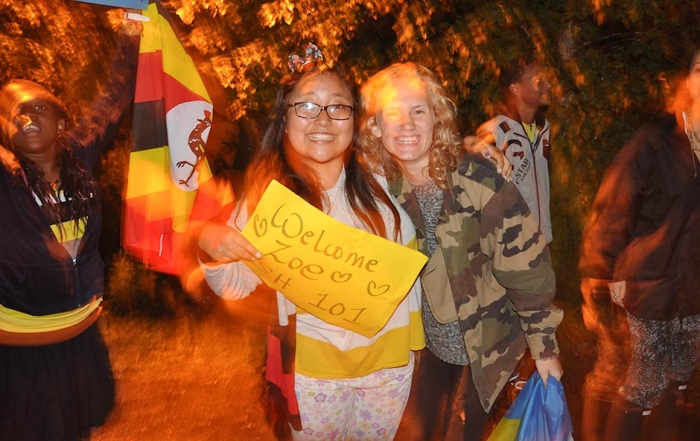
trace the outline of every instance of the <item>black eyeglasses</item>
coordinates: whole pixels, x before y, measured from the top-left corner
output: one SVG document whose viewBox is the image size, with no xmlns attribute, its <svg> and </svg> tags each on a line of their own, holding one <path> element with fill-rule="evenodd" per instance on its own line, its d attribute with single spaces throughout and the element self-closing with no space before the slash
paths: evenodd
<svg viewBox="0 0 700 441">
<path fill-rule="evenodd" d="M 353 106 L 341 104 L 334 104 L 323 106 L 315 103 L 307 102 L 298 102 L 296 103 L 288 104 L 288 107 L 293 107 L 297 117 L 308 119 L 313 119 L 318 117 L 321 112 L 325 110 L 329 118 L 333 120 L 347 120 L 351 117 L 354 110 Z"/>
</svg>

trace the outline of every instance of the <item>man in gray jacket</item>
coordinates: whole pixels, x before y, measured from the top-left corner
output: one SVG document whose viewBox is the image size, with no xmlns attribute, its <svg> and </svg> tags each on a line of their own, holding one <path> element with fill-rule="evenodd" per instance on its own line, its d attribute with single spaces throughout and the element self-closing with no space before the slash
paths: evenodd
<svg viewBox="0 0 700 441">
<path fill-rule="evenodd" d="M 549 169 L 550 145 L 550 126 L 541 109 L 551 103 L 551 87 L 544 68 L 531 58 L 519 58 L 500 68 L 499 85 L 504 101 L 503 113 L 484 123 L 477 131 L 477 136 L 493 144 L 504 153 L 514 167 L 511 178 L 526 201 L 548 243 L 553 241 L 549 203 L 550 198 Z"/>
</svg>

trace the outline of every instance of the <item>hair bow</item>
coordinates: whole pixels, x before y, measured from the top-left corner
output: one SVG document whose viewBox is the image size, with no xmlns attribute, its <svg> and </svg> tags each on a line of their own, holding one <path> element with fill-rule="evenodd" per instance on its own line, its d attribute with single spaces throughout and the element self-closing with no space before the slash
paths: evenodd
<svg viewBox="0 0 700 441">
<path fill-rule="evenodd" d="M 303 58 L 299 56 L 294 54 L 289 56 L 288 65 L 291 71 L 296 72 L 301 72 L 302 68 L 306 65 L 310 63 L 316 63 L 324 59 L 321 51 L 316 45 L 312 43 L 308 43 L 305 49 L 305 54 Z"/>
</svg>

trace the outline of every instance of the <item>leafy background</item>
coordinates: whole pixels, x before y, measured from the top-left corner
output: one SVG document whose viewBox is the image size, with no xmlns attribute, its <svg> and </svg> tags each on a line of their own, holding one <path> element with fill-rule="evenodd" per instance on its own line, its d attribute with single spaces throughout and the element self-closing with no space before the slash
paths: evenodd
<svg viewBox="0 0 700 441">
<path fill-rule="evenodd" d="M 698 41 L 700 3 L 683 0 L 533 0 L 490 1 L 430 0 L 413 1 L 391 0 L 281 0 L 269 1 L 243 0 L 163 1 L 176 19 L 181 37 L 197 62 L 214 99 L 217 112 L 208 154 L 217 171 L 233 176 L 243 170 L 263 131 L 279 78 L 287 72 L 286 59 L 289 54 L 302 52 L 306 42 L 317 42 L 329 62 L 343 67 L 359 84 L 380 69 L 393 62 L 410 60 L 433 68 L 458 106 L 460 129 L 467 134 L 500 109 L 496 84 L 498 65 L 532 46 L 551 70 L 554 100 L 547 113 L 553 127 L 552 204 L 555 240 L 552 246 L 561 292 L 576 292 L 577 281 L 575 267 L 580 231 L 588 207 L 609 161 L 646 119 L 666 101 L 676 73 L 684 69 Z M 77 116 L 87 106 L 107 71 L 122 10 L 65 0 L 43 0 L 39 2 L 0 1 L 0 83 L 16 77 L 28 78 L 44 84 L 61 97 Z M 107 202 L 118 212 L 129 143 L 127 118 L 123 134 L 107 157 L 102 176 Z M 118 251 L 118 218 L 107 224 L 105 247 L 109 255 Z"/>
<path fill-rule="evenodd" d="M 554 134 L 551 168 L 552 210 L 555 239 L 551 246 L 558 282 L 557 303 L 564 308 L 567 317 L 558 332 L 567 374 L 563 377 L 576 425 L 582 380 L 595 356 L 595 342 L 581 324 L 577 264 L 580 232 L 589 206 L 610 160 L 642 124 L 666 105 L 679 76 L 700 44 L 700 2 L 683 0 L 273 0 L 163 0 L 176 21 L 181 38 L 202 71 L 216 109 L 207 154 L 216 172 L 239 184 L 240 177 L 264 130 L 279 80 L 287 71 L 287 55 L 302 52 L 307 41 L 319 44 L 328 62 L 341 66 L 359 84 L 394 61 L 415 61 L 435 71 L 458 106 L 460 130 L 467 135 L 500 109 L 497 87 L 498 65 L 532 47 L 552 73 L 553 101 L 547 112 Z M 120 209 L 129 151 L 131 121 L 128 115 L 116 140 L 104 157 L 99 176 L 103 192 L 105 219 L 101 248 L 109 266 L 105 296 L 110 316 L 102 325 L 114 357 L 121 405 L 99 439 L 208 439 L 200 424 L 219 432 L 230 414 L 246 415 L 252 404 L 244 399 L 231 400 L 231 396 L 249 397 L 262 406 L 262 378 L 256 374 L 264 344 L 258 322 L 245 321 L 267 310 L 267 306 L 242 307 L 235 320 L 212 326 L 198 319 L 217 309 L 217 300 L 194 301 L 182 292 L 178 280 L 149 271 L 120 251 Z M 106 77 L 123 10 L 65 0 L 16 1 L 0 0 L 0 85 L 13 78 L 28 78 L 43 84 L 64 100 L 74 116 L 82 114 Z M 239 385 L 241 377 L 255 377 L 258 392 L 244 392 L 221 383 L 202 395 L 200 382 L 210 376 L 213 365 Z M 143 408 L 151 408 L 162 421 L 163 430 L 145 438 L 143 431 L 157 423 L 144 425 Z M 246 351 L 249 363 L 231 359 L 231 351 Z M 155 372 L 167 372 L 167 388 L 152 379 Z M 245 429 L 266 426 L 259 414 Z M 172 431 L 190 419 L 187 435 Z M 162 395 L 164 388 L 175 393 L 153 403 L 152 396 Z M 234 343 L 249 339 L 256 343 L 245 349 Z M 214 390 L 222 394 L 221 403 L 213 399 Z M 191 413 L 194 406 L 209 416 Z M 231 431 L 242 434 L 240 422 Z M 195 355 L 183 358 L 183 348 Z M 214 375 L 212 385 L 224 377 Z M 185 316 L 185 322 L 168 320 Z M 183 325 L 185 332 L 173 332 Z"/>
</svg>

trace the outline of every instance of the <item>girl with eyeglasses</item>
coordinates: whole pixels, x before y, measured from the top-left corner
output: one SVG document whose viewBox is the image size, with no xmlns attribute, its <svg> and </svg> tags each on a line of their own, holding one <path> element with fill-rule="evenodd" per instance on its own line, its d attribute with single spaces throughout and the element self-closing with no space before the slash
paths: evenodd
<svg viewBox="0 0 700 441">
<path fill-rule="evenodd" d="M 319 67 L 320 53 L 308 58 L 305 64 L 298 63 L 291 74 L 284 78 L 277 94 L 272 121 L 246 175 L 244 197 L 225 226 L 209 225 L 199 235 L 199 246 L 206 255 L 200 255 L 201 267 L 209 285 L 217 295 L 229 299 L 238 299 L 248 296 L 262 281 L 242 261 L 261 259 L 261 254 L 240 233 L 271 180 L 275 179 L 317 208 L 341 222 L 406 245 L 415 238 L 415 231 L 408 217 L 392 199 L 385 189 L 386 182 L 369 173 L 362 159 L 355 150 L 355 102 L 352 88 L 337 71 Z M 286 408 L 293 438 L 297 440 L 393 440 L 408 398 L 413 370 L 413 351 L 421 349 L 424 345 L 419 309 L 420 290 L 415 284 L 381 331 L 371 338 L 327 323 L 307 312 L 297 308 L 281 294 L 277 293 L 278 322 L 271 326 L 268 337 L 267 375 L 276 398 L 286 398 Z"/>
</svg>

